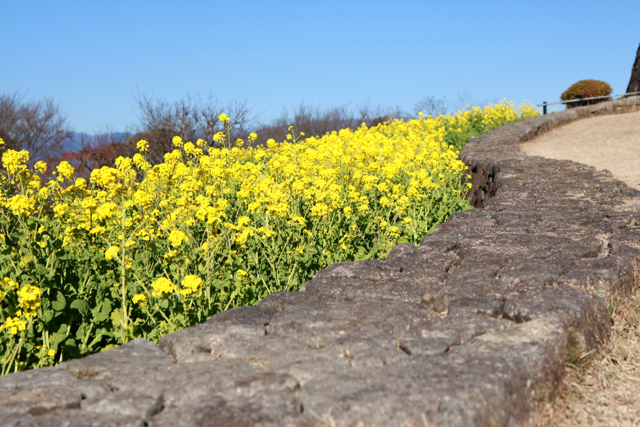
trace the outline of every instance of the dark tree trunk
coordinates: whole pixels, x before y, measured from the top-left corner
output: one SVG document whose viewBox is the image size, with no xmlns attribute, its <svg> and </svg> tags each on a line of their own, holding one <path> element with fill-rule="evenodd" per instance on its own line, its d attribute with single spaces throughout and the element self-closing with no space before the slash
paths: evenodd
<svg viewBox="0 0 640 427">
<path fill-rule="evenodd" d="M 639 46 L 634 64 L 632 70 L 630 81 L 628 85 L 626 93 L 640 92 L 640 46 Z"/>
</svg>

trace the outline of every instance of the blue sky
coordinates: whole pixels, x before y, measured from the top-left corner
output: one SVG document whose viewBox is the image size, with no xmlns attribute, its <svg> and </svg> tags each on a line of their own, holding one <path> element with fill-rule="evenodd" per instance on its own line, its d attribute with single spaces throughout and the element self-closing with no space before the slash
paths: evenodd
<svg viewBox="0 0 640 427">
<path fill-rule="evenodd" d="M 638 1 L 454 1 L 242 1 L 56 1 L 0 1 L 0 39 L 0 93 L 27 93 L 26 101 L 51 97 L 58 103 L 75 131 L 96 133 L 108 128 L 116 132 L 135 127 L 138 121 L 134 97 L 138 94 L 173 102 L 191 95 L 214 95 L 222 102 L 244 99 L 264 123 L 303 102 L 328 108 L 350 102 L 352 106 L 368 101 L 375 105 L 398 106 L 410 112 L 423 96 L 443 97 L 452 102 L 463 92 L 480 101 L 510 100 L 516 103 L 556 101 L 566 88 L 580 79 L 599 79 L 610 83 L 616 94 L 625 92 L 640 39 L 640 27 L 637 23 Z"/>
</svg>

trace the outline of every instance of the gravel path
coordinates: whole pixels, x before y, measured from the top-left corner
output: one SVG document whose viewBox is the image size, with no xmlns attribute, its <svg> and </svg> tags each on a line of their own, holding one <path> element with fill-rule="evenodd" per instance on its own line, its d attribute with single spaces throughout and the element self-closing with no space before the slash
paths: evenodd
<svg viewBox="0 0 640 427">
<path fill-rule="evenodd" d="M 614 177 L 626 183 L 636 189 L 640 189 L 640 112 L 633 112 L 624 114 L 599 116 L 573 122 L 564 126 L 554 129 L 528 142 L 521 144 L 521 148 L 526 155 L 539 156 L 553 159 L 570 160 L 596 167 L 599 170 L 609 170 Z"/>
</svg>

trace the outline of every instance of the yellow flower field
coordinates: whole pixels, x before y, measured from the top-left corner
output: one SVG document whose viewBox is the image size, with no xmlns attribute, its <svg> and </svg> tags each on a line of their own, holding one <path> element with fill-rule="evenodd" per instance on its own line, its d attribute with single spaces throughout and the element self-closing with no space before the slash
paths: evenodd
<svg viewBox="0 0 640 427">
<path fill-rule="evenodd" d="M 268 294 L 282 290 L 294 290 L 329 263 L 385 257 L 396 243 L 417 243 L 453 212 L 470 208 L 463 198 L 468 188 L 464 181 L 465 165 L 456 157 L 468 138 L 508 122 L 538 115 L 528 103 L 519 108 L 504 102 L 498 105 L 470 109 L 454 116 L 424 117 L 408 121 L 392 120 L 372 128 L 346 129 L 315 138 L 290 133 L 285 142 L 268 141 L 268 147 L 241 149 L 244 140 L 232 141 L 228 128 L 212 137 L 222 148 L 213 147 L 205 141 L 184 141 L 174 137 L 174 150 L 166 154 L 163 163 L 151 166 L 146 157 L 148 142 L 138 141 L 138 153 L 131 158 L 118 158 L 115 165 L 92 171 L 90 180 L 75 178 L 72 166 L 63 161 L 53 173 L 55 178 L 43 184 L 47 165 L 40 161 L 28 169 L 29 152 L 8 150 L 2 154 L 0 236 L 0 318 L 0 351 L 2 374 L 55 363 L 99 351 L 141 337 L 157 341 L 163 335 L 202 322 L 215 313 L 236 306 L 254 304 Z"/>
</svg>

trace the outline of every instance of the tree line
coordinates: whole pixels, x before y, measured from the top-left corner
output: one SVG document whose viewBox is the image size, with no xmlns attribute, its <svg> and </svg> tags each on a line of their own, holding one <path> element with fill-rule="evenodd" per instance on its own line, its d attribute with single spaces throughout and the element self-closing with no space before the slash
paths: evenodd
<svg viewBox="0 0 640 427">
<path fill-rule="evenodd" d="M 131 156 L 137 152 L 136 143 L 142 139 L 149 141 L 148 158 L 153 165 L 164 161 L 164 154 L 173 150 L 172 137 L 179 136 L 184 141 L 205 140 L 216 146 L 213 136 L 224 129 L 219 117 L 224 112 L 230 119 L 228 123 L 233 141 L 240 139 L 246 142 L 243 147 L 265 145 L 270 138 L 280 142 L 285 140 L 291 126 L 297 135 L 316 136 L 346 128 L 354 129 L 364 123 L 370 126 L 383 122 L 391 117 L 406 118 L 407 114 L 397 107 L 385 109 L 365 103 L 353 109 L 346 105 L 325 109 L 309 104 L 302 103 L 290 112 L 286 110 L 277 118 L 268 123 L 260 123 L 247 103 L 235 101 L 223 103 L 212 97 L 188 96 L 181 100 L 171 103 L 161 99 L 139 95 L 134 98 L 140 122 L 131 132 L 108 132 L 98 135 L 75 134 L 67 123 L 67 118 L 60 106 L 50 98 L 26 102 L 24 94 L 0 93 L 0 135 L 7 149 L 30 151 L 30 165 L 39 160 L 47 161 L 50 170 L 62 161 L 67 161 L 75 167 L 78 176 L 89 177 L 92 170 L 105 166 L 113 166 L 118 156 Z M 257 133 L 257 139 L 250 141 L 249 133 Z"/>
<path fill-rule="evenodd" d="M 435 116 L 455 111 L 471 101 L 469 93 L 459 94 L 457 102 L 449 103 L 443 98 L 425 97 L 415 105 L 413 114 L 403 111 L 400 107 L 386 108 L 366 102 L 355 106 L 348 104 L 327 108 L 302 102 L 290 111 L 284 109 L 279 117 L 267 123 L 261 123 L 246 102 L 237 101 L 222 103 L 214 97 L 187 96 L 182 100 L 171 102 L 138 94 L 134 99 L 138 112 L 139 122 L 133 132 L 106 132 L 100 135 L 74 134 L 67 124 L 67 118 L 58 104 L 49 98 L 38 101 L 24 102 L 25 95 L 2 93 L 0 97 L 0 137 L 5 141 L 5 148 L 30 151 L 30 165 L 39 160 L 47 161 L 50 172 L 63 160 L 73 165 L 78 176 L 89 177 L 92 170 L 105 166 L 113 166 L 118 156 L 131 156 L 137 152 L 136 143 L 143 139 L 149 142 L 148 158 L 151 164 L 163 163 L 164 154 L 173 150 L 172 137 L 179 136 L 184 141 L 195 141 L 202 139 L 215 146 L 214 135 L 224 129 L 219 117 L 223 112 L 231 118 L 228 123 L 233 141 L 241 139 L 246 143 L 242 146 L 265 146 L 269 138 L 279 142 L 285 140 L 291 126 L 296 135 L 317 136 L 347 128 L 355 129 L 363 124 L 373 126 L 393 118 L 407 119 L 416 116 L 420 112 Z M 257 139 L 249 138 L 251 132 L 257 133 Z"/>
</svg>

